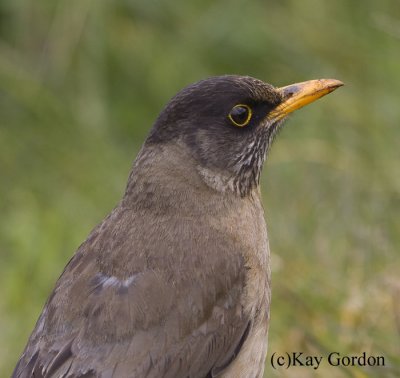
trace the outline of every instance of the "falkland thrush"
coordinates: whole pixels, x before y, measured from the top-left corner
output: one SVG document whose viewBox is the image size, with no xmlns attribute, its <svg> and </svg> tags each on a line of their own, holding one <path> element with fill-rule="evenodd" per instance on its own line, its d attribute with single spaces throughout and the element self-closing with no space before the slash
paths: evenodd
<svg viewBox="0 0 400 378">
<path fill-rule="evenodd" d="M 173 98 L 158 117 L 133 166 L 123 198 L 113 211 L 93 230 L 65 268 L 47 302 L 12 377 L 117 377 L 176 378 L 224 377 L 253 378 L 262 376 L 266 354 L 270 299 L 270 269 L 268 240 L 259 187 L 260 175 L 267 152 L 278 130 L 289 113 L 331 92 L 343 84 L 336 80 L 314 80 L 279 88 L 250 77 L 224 76 L 203 80 L 184 89 Z"/>
</svg>

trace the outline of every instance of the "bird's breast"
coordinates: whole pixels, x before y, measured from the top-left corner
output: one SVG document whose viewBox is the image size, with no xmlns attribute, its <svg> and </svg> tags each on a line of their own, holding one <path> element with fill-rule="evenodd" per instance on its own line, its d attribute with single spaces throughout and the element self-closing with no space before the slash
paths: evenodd
<svg viewBox="0 0 400 378">
<path fill-rule="evenodd" d="M 233 217 L 236 223 L 231 226 L 231 232 L 235 234 L 239 238 L 242 245 L 243 256 L 246 262 L 246 282 L 242 299 L 245 310 L 249 315 L 252 320 L 252 326 L 249 335 L 236 359 L 223 375 L 223 377 L 236 378 L 247 378 L 262 377 L 264 369 L 264 363 L 267 351 L 267 341 L 269 321 L 270 297 L 270 256 L 267 229 L 262 206 L 259 196 L 254 198 L 249 198 L 247 204 L 237 209 L 236 216 Z"/>
</svg>

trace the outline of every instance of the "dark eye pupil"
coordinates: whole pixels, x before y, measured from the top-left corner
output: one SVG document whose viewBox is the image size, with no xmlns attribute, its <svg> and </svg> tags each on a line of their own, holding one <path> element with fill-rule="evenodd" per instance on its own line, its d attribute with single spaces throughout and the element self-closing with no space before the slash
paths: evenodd
<svg viewBox="0 0 400 378">
<path fill-rule="evenodd" d="M 248 117 L 248 110 L 246 107 L 242 106 L 237 106 L 232 109 L 230 114 L 232 118 L 236 123 L 240 125 L 243 124 L 247 121 Z"/>
</svg>

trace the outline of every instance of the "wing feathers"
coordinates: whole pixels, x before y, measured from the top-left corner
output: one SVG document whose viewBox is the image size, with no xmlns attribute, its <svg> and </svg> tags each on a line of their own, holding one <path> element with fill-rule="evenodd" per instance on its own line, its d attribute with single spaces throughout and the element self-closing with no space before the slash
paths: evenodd
<svg viewBox="0 0 400 378">
<path fill-rule="evenodd" d="M 236 239 L 228 239 L 216 229 L 210 228 L 204 237 L 205 224 L 201 226 L 202 218 L 180 220 L 165 219 L 171 234 L 156 233 L 150 228 L 143 228 L 142 224 L 151 225 L 151 221 L 144 219 L 144 214 L 139 220 L 127 210 L 116 213 L 95 230 L 96 238 L 90 237 L 80 248 L 62 274 L 51 296 L 14 373 L 13 378 L 88 377 L 189 378 L 217 377 L 236 357 L 247 337 L 251 326 L 248 315 L 244 313 L 242 302 L 246 270 L 242 252 L 238 248 Z M 126 229 L 118 229 L 115 222 L 125 225 Z M 202 240 L 201 244 L 193 244 L 193 240 Z M 161 220 L 156 229 L 163 229 Z M 131 230 L 142 230 L 139 235 Z M 104 263 L 105 258 L 111 259 L 108 264 Z"/>
</svg>

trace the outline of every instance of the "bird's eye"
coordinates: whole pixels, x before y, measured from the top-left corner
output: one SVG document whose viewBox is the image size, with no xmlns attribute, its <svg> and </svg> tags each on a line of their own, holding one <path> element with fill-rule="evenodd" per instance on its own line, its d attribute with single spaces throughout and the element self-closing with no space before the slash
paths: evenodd
<svg viewBox="0 0 400 378">
<path fill-rule="evenodd" d="M 238 104 L 233 107 L 230 112 L 228 116 L 228 117 L 233 124 L 234 125 L 238 127 L 243 127 L 247 125 L 250 121 L 252 116 L 252 112 L 251 108 L 247 105 L 243 104 Z"/>
</svg>

